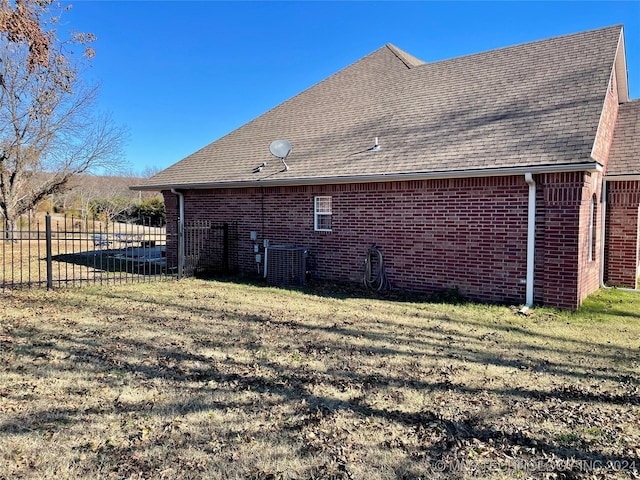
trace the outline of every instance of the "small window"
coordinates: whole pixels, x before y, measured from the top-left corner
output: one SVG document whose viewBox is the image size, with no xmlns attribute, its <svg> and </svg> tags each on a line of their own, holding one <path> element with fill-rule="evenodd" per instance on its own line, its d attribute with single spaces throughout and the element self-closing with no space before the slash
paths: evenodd
<svg viewBox="0 0 640 480">
<path fill-rule="evenodd" d="M 332 197 L 328 196 L 323 196 L 321 197 L 315 197 L 314 218 L 314 229 L 317 231 L 332 231 Z"/>
<path fill-rule="evenodd" d="M 597 209 L 596 196 L 594 195 L 591 200 L 590 208 L 589 221 L 589 248 L 588 257 L 589 261 L 593 261 L 595 259 L 596 241 L 596 229 Z"/>
</svg>

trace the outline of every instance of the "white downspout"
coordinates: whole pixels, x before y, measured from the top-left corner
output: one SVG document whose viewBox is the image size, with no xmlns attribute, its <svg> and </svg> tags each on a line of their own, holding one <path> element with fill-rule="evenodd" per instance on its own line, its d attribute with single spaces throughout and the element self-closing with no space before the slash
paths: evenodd
<svg viewBox="0 0 640 480">
<path fill-rule="evenodd" d="M 602 195 L 601 208 L 601 234 L 600 257 L 599 284 L 601 288 L 611 288 L 605 285 L 604 280 L 605 258 L 606 226 L 607 192 L 607 181 L 603 179 L 602 184 L 601 197 Z"/>
<path fill-rule="evenodd" d="M 529 185 L 528 196 L 528 211 L 527 234 L 527 262 L 526 285 L 526 295 L 525 304 L 519 313 L 524 313 L 533 305 L 534 297 L 534 270 L 535 248 L 535 231 L 536 209 L 536 184 L 531 173 L 525 173 L 525 182 Z"/>
<path fill-rule="evenodd" d="M 179 256 L 181 260 L 179 267 L 180 277 L 185 264 L 185 253 L 184 230 L 184 214 L 185 210 L 184 205 L 184 194 L 174 188 L 171 188 L 171 192 L 178 197 L 179 209 L 178 233 L 179 239 L 179 243 L 180 247 Z"/>
<path fill-rule="evenodd" d="M 263 274 L 263 278 L 267 279 L 268 269 L 268 258 L 269 240 L 265 239 L 264 239 L 263 243 L 264 249 L 264 265 L 263 270 L 264 268 Z"/>
</svg>

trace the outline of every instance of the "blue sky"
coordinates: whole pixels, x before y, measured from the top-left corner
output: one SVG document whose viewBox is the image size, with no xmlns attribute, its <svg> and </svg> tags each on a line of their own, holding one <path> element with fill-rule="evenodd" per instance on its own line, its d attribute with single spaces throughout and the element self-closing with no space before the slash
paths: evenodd
<svg viewBox="0 0 640 480">
<path fill-rule="evenodd" d="M 148 167 L 163 169 L 387 43 L 391 43 L 424 61 L 434 61 L 615 24 L 624 24 L 630 92 L 632 98 L 640 97 L 640 1 L 576 2 L 443 2 L 294 1 L 232 2 L 210 1 L 100 1 L 76 0 L 64 18 L 67 27 L 96 34 L 98 38 L 94 45 L 97 53 L 86 76 L 101 83 L 100 109 L 111 112 L 116 122 L 127 127 L 130 133 L 126 156 L 135 172 Z"/>
</svg>

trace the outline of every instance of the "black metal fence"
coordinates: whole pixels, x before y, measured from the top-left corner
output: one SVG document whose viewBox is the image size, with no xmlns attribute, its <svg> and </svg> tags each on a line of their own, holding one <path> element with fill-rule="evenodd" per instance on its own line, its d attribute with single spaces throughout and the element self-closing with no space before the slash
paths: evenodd
<svg viewBox="0 0 640 480">
<path fill-rule="evenodd" d="M 169 276 L 166 265 L 166 228 L 151 227 L 150 223 L 139 225 L 99 221 L 63 216 L 52 217 L 48 213 L 42 221 L 23 218 L 14 229 L 0 229 L 0 289 L 40 286 L 50 289 L 67 285 L 77 286 L 90 284 L 135 283 L 161 279 Z"/>
<path fill-rule="evenodd" d="M 184 267 L 181 275 L 190 276 L 198 274 L 208 274 L 227 273 L 236 271 L 238 267 L 238 231 L 236 223 L 222 223 L 202 220 L 198 221 L 185 222 L 184 231 Z"/>
</svg>

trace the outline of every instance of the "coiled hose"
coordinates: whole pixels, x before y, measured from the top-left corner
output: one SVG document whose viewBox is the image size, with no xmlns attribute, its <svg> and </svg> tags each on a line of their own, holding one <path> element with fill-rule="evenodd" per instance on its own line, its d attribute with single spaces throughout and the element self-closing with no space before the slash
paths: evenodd
<svg viewBox="0 0 640 480">
<path fill-rule="evenodd" d="M 382 253 L 378 247 L 374 244 L 367 252 L 364 263 L 364 273 L 363 282 L 365 287 L 380 293 L 387 292 L 390 288 L 390 284 L 387 276 Z"/>
</svg>

